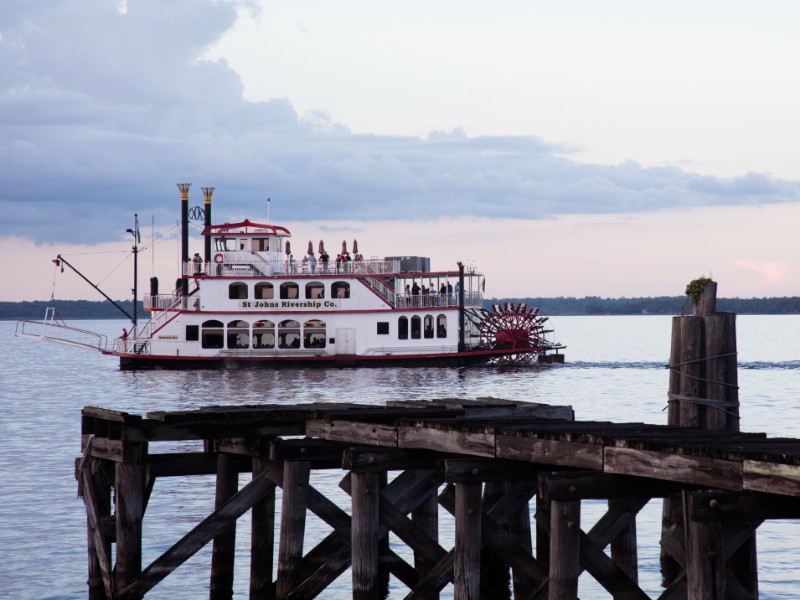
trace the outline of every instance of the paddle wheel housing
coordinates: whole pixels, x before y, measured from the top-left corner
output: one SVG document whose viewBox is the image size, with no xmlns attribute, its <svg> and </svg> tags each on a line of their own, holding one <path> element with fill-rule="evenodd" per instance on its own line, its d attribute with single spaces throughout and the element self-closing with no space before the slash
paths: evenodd
<svg viewBox="0 0 800 600">
<path fill-rule="evenodd" d="M 554 331 L 546 326 L 548 318 L 539 315 L 539 308 L 529 308 L 526 303 L 505 303 L 493 305 L 490 310 L 485 308 L 468 310 L 468 314 L 477 328 L 479 339 L 478 349 L 487 350 L 506 350 L 510 352 L 498 355 L 494 362 L 509 363 L 529 363 L 549 350 L 554 350 L 564 347 L 551 341 L 546 337 Z"/>
</svg>

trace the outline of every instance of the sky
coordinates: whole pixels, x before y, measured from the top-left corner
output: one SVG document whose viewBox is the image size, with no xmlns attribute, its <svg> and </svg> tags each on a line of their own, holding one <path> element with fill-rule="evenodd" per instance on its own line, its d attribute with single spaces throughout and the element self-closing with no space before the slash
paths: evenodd
<svg viewBox="0 0 800 600">
<path fill-rule="evenodd" d="M 795 232 L 800 214 L 800 115 L 799 4 L 792 0 L 671 2 L 573 0 L 561 3 L 527 0 L 378 3 L 357 0 L 278 2 L 246 0 L 56 0 L 5 4 L 0 20 L 0 247 L 8 259 L 0 300 L 101 299 L 80 277 L 51 263 L 59 253 L 114 299 L 130 298 L 133 276 L 130 229 L 138 215 L 142 237 L 139 289 L 154 275 L 172 282 L 178 273 L 179 182 L 192 182 L 191 205 L 202 205 L 201 186 L 214 186 L 214 221 L 267 220 L 291 229 L 295 249 L 324 238 L 328 245 L 357 238 L 366 256 L 429 255 L 433 269 L 451 269 L 459 259 L 486 273 L 488 297 L 561 296 L 633 297 L 683 294 L 687 282 L 703 275 L 716 279 L 720 297 L 800 296 L 800 257 Z M 202 249 L 198 228 L 193 225 L 191 252 Z"/>
</svg>

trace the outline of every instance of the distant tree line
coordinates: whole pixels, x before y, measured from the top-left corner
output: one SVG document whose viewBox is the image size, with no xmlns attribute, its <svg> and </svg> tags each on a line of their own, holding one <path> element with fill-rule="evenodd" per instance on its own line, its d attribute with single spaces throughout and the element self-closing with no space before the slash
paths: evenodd
<svg viewBox="0 0 800 600">
<path fill-rule="evenodd" d="M 691 314 L 691 305 L 687 296 L 627 298 L 601 298 L 594 295 L 581 298 L 569 297 L 543 298 L 539 297 L 515 298 L 493 298 L 484 300 L 484 306 L 488 308 L 495 304 L 508 302 L 525 303 L 530 307 L 539 307 L 543 315 L 637 315 L 641 314 L 664 315 Z M 39 320 L 44 318 L 46 307 L 56 306 L 56 314 L 65 320 L 100 319 L 126 319 L 125 315 L 108 301 L 68 300 L 48 301 L 0 302 L 0 320 L 34 319 Z M 718 298 L 716 310 L 741 314 L 800 314 L 800 297 L 778 297 L 774 298 Z M 133 314 L 132 300 L 116 301 L 129 314 Z M 148 317 L 139 301 L 137 311 L 140 316 Z"/>
<path fill-rule="evenodd" d="M 47 301 L 0 302 L 0 320 L 11 320 L 24 319 L 43 320 L 47 307 L 55 307 L 57 316 L 65 320 L 104 319 L 128 319 L 125 315 L 109 301 L 69 300 Z M 133 314 L 133 300 L 115 300 L 129 315 Z M 139 301 L 137 311 L 140 316 L 149 317 L 144 311 L 142 302 Z"/>
<path fill-rule="evenodd" d="M 582 298 L 568 297 L 542 298 L 538 297 L 489 299 L 483 301 L 487 308 L 494 304 L 506 302 L 525 302 L 530 307 L 539 307 L 543 315 L 637 315 L 641 314 L 662 315 L 692 314 L 691 302 L 687 296 L 626 298 L 601 298 L 594 295 Z M 737 314 L 800 314 L 800 297 L 778 297 L 774 298 L 717 298 L 717 310 L 723 312 L 733 312 Z"/>
</svg>

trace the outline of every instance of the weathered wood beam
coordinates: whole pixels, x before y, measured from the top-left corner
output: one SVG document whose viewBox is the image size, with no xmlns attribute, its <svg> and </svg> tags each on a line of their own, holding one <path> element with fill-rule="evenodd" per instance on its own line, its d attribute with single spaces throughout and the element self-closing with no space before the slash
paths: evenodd
<svg viewBox="0 0 800 600">
<path fill-rule="evenodd" d="M 578 578 L 580 571 L 580 501 L 550 501 L 550 542 L 549 585 L 549 600 L 576 600 L 578 591 Z"/>
<path fill-rule="evenodd" d="M 599 473 L 592 471 L 561 471 L 550 473 L 542 474 L 542 498 L 550 500 L 619 499 L 646 497 L 652 498 L 665 496 L 672 493 L 679 492 L 686 488 L 686 484 L 675 483 L 661 479 L 651 479 L 640 477 Z"/>
<path fill-rule="evenodd" d="M 800 519 L 800 498 L 758 493 L 733 493 L 720 491 L 694 492 L 689 499 L 692 506 L 692 518 L 700 520 L 740 521 L 778 519 Z"/>
<path fill-rule="evenodd" d="M 89 596 L 90 600 L 110 599 L 115 597 L 115 583 L 112 571 L 110 545 L 103 533 L 103 521 L 110 509 L 110 489 L 106 486 L 98 491 L 99 484 L 91 474 L 91 461 L 87 461 L 84 465 L 81 473 L 82 493 L 87 512 L 89 556 Z M 97 575 L 99 570 L 100 581 L 98 586 Z"/>
<path fill-rule="evenodd" d="M 528 463 L 492 459 L 468 458 L 466 459 L 449 459 L 443 460 L 444 466 L 444 482 L 449 483 L 470 483 L 516 481 L 536 481 L 540 466 Z"/>
<path fill-rule="evenodd" d="M 222 506 L 211 514 L 147 567 L 138 577 L 119 593 L 119 600 L 128 600 L 141 597 L 188 559 L 248 510 L 257 502 L 274 489 L 274 484 L 264 472 L 244 486 Z"/>
<path fill-rule="evenodd" d="M 233 596 L 236 526 L 236 521 L 231 521 L 225 529 L 215 536 L 212 547 L 210 587 L 209 600 L 229 600 Z M 238 492 L 238 456 L 220 452 L 217 456 L 217 471 L 215 497 L 215 506 L 217 510 Z"/>
<path fill-rule="evenodd" d="M 282 599 L 287 598 L 289 594 L 299 582 L 299 571 L 303 555 L 303 542 L 305 529 L 309 490 L 310 464 L 298 461 L 283 464 L 282 504 L 277 573 L 277 598 Z"/>
<path fill-rule="evenodd" d="M 127 460 L 117 463 L 115 472 L 116 559 L 114 572 L 117 590 L 124 589 L 140 575 L 142 567 L 142 524 L 145 508 L 146 482 L 146 470 L 145 465 L 147 450 L 147 443 L 126 443 L 123 453 Z"/>
<path fill-rule="evenodd" d="M 494 457 L 494 434 L 489 431 L 466 431 L 445 427 L 439 428 L 420 425 L 399 425 L 398 430 L 398 445 L 402 448 L 408 448 L 432 450 L 442 452 L 481 456 Z"/>
<path fill-rule="evenodd" d="M 791 465 L 752 460 L 743 460 L 743 488 L 749 491 L 800 497 L 800 465 Z"/>
<path fill-rule="evenodd" d="M 479 600 L 480 596 L 482 500 L 482 484 L 455 484 L 455 537 L 454 560 L 454 597 L 460 600 Z"/>
<path fill-rule="evenodd" d="M 351 519 L 352 575 L 352 592 L 354 600 L 380 600 L 379 572 L 379 521 L 378 510 L 380 498 L 379 474 L 374 472 L 367 473 L 353 473 L 351 496 L 352 515 Z"/>
<path fill-rule="evenodd" d="M 397 447 L 397 427 L 393 425 L 387 425 L 375 423 L 365 423 L 346 421 L 309 419 L 305 427 L 307 436 L 333 441 L 343 442 L 357 445 L 393 447 Z"/>
<path fill-rule="evenodd" d="M 509 435 L 497 434 L 496 439 L 496 457 L 500 458 L 583 469 L 603 470 L 603 446 L 599 444 L 557 440 L 542 439 L 521 435 Z"/>
<path fill-rule="evenodd" d="M 617 447 L 606 447 L 604 453 L 604 472 L 625 475 L 631 475 L 671 481 L 719 489 L 738 491 L 742 490 L 742 466 L 740 462 L 704 457 Z"/>
<path fill-rule="evenodd" d="M 275 485 L 272 490 L 266 493 L 262 499 L 255 503 L 252 508 L 250 578 L 250 600 L 274 600 L 275 594 L 275 587 L 273 583 L 273 558 L 275 539 L 275 516 L 276 502 Z M 252 477 L 257 478 L 264 475 L 272 465 L 270 461 L 260 458 L 254 458 Z"/>
</svg>

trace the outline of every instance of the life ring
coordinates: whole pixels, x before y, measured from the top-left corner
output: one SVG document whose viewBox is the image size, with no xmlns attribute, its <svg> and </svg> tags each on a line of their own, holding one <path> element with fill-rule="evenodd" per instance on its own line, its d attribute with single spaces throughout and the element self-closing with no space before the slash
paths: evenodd
<svg viewBox="0 0 800 600">
<path fill-rule="evenodd" d="M 214 261 L 215 263 L 220 264 L 224 262 L 224 258 L 222 254 L 221 253 L 217 253 L 214 257 Z"/>
</svg>

